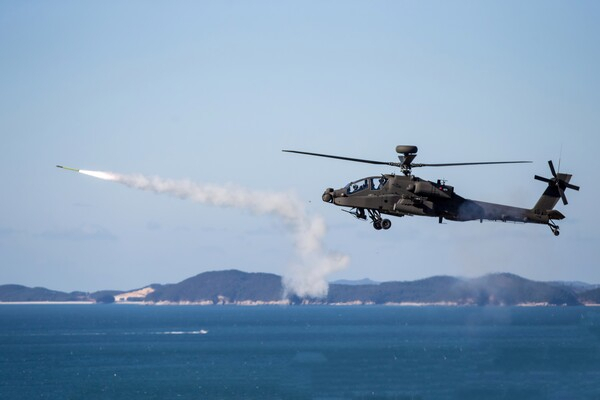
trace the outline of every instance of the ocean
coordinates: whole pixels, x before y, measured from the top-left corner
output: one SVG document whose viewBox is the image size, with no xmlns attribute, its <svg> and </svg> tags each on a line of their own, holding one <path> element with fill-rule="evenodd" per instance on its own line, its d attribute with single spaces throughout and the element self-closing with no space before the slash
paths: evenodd
<svg viewBox="0 0 600 400">
<path fill-rule="evenodd" d="M 339 306 L 146 306 L 113 305 L 0 305 L 0 399 L 438 399 L 600 399 L 600 307 L 431 307 Z"/>
</svg>

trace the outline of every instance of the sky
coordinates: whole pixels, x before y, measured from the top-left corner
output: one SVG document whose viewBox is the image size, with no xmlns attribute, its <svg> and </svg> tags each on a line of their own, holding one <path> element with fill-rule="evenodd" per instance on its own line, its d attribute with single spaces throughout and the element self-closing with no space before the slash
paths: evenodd
<svg viewBox="0 0 600 400">
<path fill-rule="evenodd" d="M 346 266 L 326 275 L 326 279 L 414 280 L 436 275 L 474 277 L 493 272 L 510 272 L 533 280 L 567 280 L 600 283 L 600 220 L 596 207 L 600 189 L 593 184 L 600 138 L 600 3 L 592 1 L 329 1 L 136 1 L 118 2 L 38 1 L 0 2 L 0 177 L 0 284 L 12 283 L 66 291 L 137 288 L 152 283 L 174 283 L 205 271 L 231 269 L 287 275 L 296 261 L 295 237 L 279 216 L 235 206 L 222 207 L 136 189 L 55 168 L 57 164 L 84 169 L 159 177 L 227 187 L 236 192 L 268 194 L 287 193 L 301 213 L 323 219 L 327 230 L 321 240 L 324 251 L 346 256 Z M 320 199 L 324 190 L 367 176 L 396 172 L 393 168 L 283 153 L 283 148 L 395 162 L 395 145 L 418 145 L 417 163 L 531 160 L 532 164 L 414 169 L 415 176 L 431 180 L 442 178 L 465 198 L 531 208 L 546 187 L 532 176 L 550 176 L 547 160 L 552 159 L 582 190 L 566 192 L 570 204 L 556 206 L 567 218 L 559 223 L 562 235 L 555 237 L 545 225 L 484 222 L 450 222 L 439 225 L 437 219 L 416 217 L 393 218 L 390 231 L 378 231 Z"/>
</svg>

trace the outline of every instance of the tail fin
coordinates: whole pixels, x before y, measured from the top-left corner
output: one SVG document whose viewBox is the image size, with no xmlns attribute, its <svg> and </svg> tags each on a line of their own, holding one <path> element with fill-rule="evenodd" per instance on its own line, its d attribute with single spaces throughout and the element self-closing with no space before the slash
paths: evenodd
<svg viewBox="0 0 600 400">
<path fill-rule="evenodd" d="M 552 210 L 556 205 L 561 197 L 561 192 L 558 186 L 554 181 L 555 180 L 550 180 L 547 187 L 537 202 L 534 207 L 535 210 L 544 211 Z M 567 183 L 571 180 L 572 175 L 568 174 L 558 173 L 555 179 Z"/>
<path fill-rule="evenodd" d="M 560 198 L 566 206 L 568 202 L 564 192 L 568 188 L 579 191 L 579 187 L 569 183 L 572 176 L 572 174 L 556 173 L 552 161 L 548 161 L 549 166 L 553 177 L 552 179 L 541 177 L 535 174 L 534 179 L 548 183 L 548 186 L 536 204 L 533 209 L 539 212 L 549 211 L 553 209 L 557 203 Z"/>
</svg>

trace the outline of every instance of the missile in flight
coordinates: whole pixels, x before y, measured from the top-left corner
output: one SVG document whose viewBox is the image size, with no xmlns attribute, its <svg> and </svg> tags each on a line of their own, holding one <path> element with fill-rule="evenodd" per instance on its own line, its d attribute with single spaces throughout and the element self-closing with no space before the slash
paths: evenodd
<svg viewBox="0 0 600 400">
<path fill-rule="evenodd" d="M 60 165 L 56 165 L 57 168 L 60 168 L 73 171 L 76 172 L 80 172 L 80 170 L 78 169 L 67 167 Z"/>
<path fill-rule="evenodd" d="M 72 168 L 60 165 L 56 165 L 57 168 L 59 168 L 72 171 L 86 175 L 105 180 L 116 181 L 120 179 L 120 175 L 114 173 L 99 171 L 95 171 L 80 169 Z"/>
</svg>

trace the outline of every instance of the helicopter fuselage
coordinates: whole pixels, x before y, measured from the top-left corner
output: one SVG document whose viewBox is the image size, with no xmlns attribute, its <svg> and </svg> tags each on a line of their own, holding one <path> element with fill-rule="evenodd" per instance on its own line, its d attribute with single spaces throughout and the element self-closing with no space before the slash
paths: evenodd
<svg viewBox="0 0 600 400">
<path fill-rule="evenodd" d="M 366 219 L 365 210 L 370 211 L 370 215 L 374 222 L 380 218 L 379 214 L 401 217 L 407 215 L 438 217 L 440 222 L 444 219 L 455 221 L 485 220 L 548 224 L 550 220 L 565 218 L 562 214 L 554 209 L 552 214 L 544 210 L 537 211 L 533 209 L 528 209 L 467 199 L 460 196 L 454 192 L 454 188 L 441 181 L 435 182 L 427 181 L 412 175 L 391 175 L 385 175 L 368 177 L 352 182 L 344 187 L 336 190 L 329 188 L 322 194 L 323 201 L 354 209 L 353 214 L 359 218 Z"/>
</svg>

